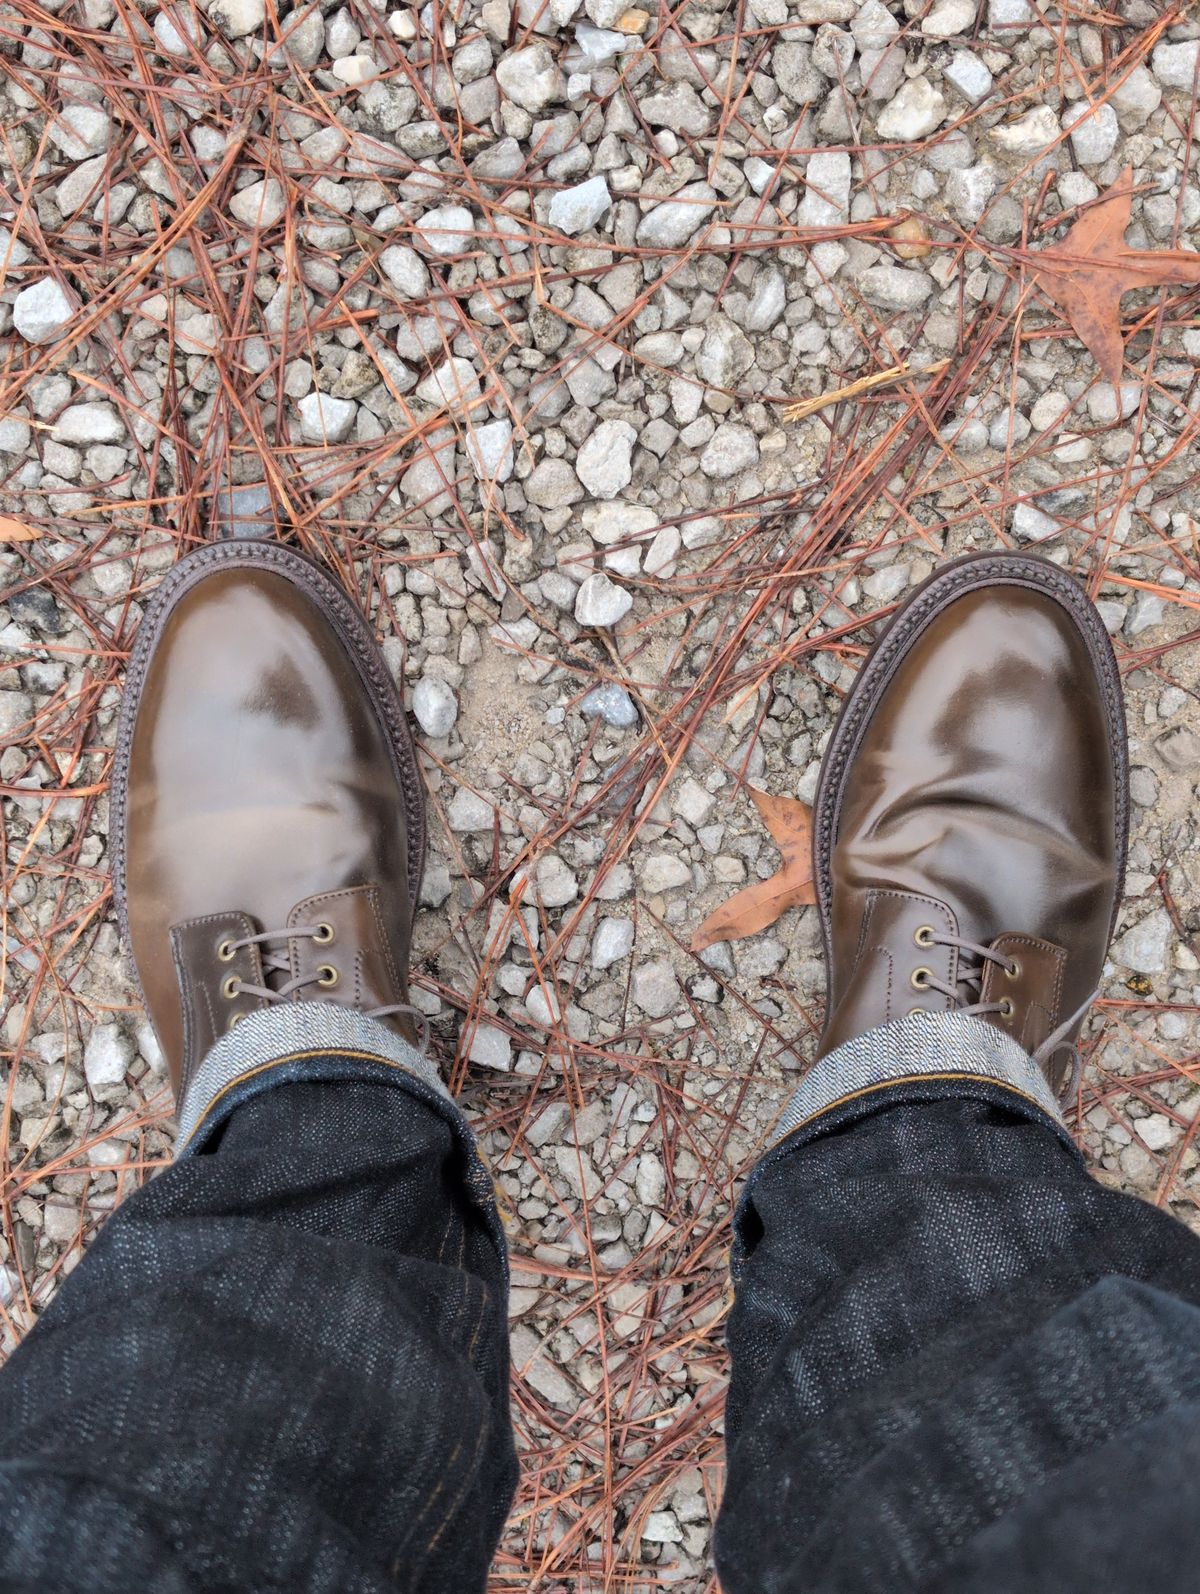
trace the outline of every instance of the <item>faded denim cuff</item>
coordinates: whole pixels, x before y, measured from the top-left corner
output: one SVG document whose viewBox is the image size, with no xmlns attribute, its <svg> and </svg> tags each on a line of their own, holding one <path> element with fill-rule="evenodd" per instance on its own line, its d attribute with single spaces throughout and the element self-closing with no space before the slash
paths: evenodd
<svg viewBox="0 0 1200 1594">
<path fill-rule="evenodd" d="M 346 1080 L 406 1091 L 440 1115 L 449 1125 L 457 1145 L 464 1193 L 482 1215 L 508 1280 L 507 1244 L 497 1207 L 495 1185 L 482 1160 L 469 1121 L 443 1083 L 432 1061 L 388 1026 L 356 1010 L 319 1002 L 278 1004 L 249 1014 L 213 1046 L 189 1081 L 179 1105 L 179 1132 L 174 1159 L 185 1160 L 210 1150 L 222 1125 L 241 1106 L 271 1089 L 294 1083 L 329 1083 Z"/>
<path fill-rule="evenodd" d="M 989 1083 L 1016 1094 L 1062 1127 L 1061 1108 L 1040 1066 L 1014 1039 L 982 1019 L 956 1012 L 936 1013 L 919 1012 L 871 1030 L 844 1043 L 815 1063 L 792 1097 L 777 1125 L 776 1144 L 825 1114 L 859 1100 L 867 1104 L 874 1093 L 910 1083 L 919 1086 L 935 1080 L 962 1085 L 961 1094 L 970 1094 L 976 1082 Z"/>
<path fill-rule="evenodd" d="M 280 1003 L 249 1014 L 216 1042 L 189 1080 L 179 1104 L 176 1160 L 199 1150 L 234 1105 L 265 1088 L 296 1078 L 314 1080 L 332 1076 L 324 1067 L 336 1059 L 336 1076 L 378 1077 L 408 1085 L 466 1125 L 466 1121 L 441 1080 L 433 1063 L 389 1026 L 357 1010 L 321 1002 Z"/>
<path fill-rule="evenodd" d="M 934 1014 L 920 1013 L 880 1026 L 840 1046 L 818 1061 L 800 1084 L 777 1123 L 775 1135 L 753 1167 L 739 1197 L 733 1219 L 734 1242 L 730 1260 L 736 1286 L 751 1249 L 755 1186 L 771 1166 L 824 1136 L 853 1130 L 853 1125 L 895 1106 L 955 1099 L 978 1100 L 1045 1127 L 1078 1163 L 1083 1160 L 1065 1125 L 1060 1106 L 1038 1064 L 1010 1036 L 977 1018 L 959 1013 Z"/>
</svg>

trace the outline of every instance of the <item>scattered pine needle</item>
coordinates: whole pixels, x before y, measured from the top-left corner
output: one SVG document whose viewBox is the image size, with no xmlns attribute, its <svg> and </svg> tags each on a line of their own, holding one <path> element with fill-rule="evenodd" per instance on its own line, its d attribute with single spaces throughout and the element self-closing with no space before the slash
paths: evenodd
<svg viewBox="0 0 1200 1594">
<path fill-rule="evenodd" d="M 946 358 L 925 366 L 898 365 L 856 380 L 831 392 L 788 405 L 783 412 L 783 419 L 788 422 L 796 422 L 845 399 L 852 399 L 888 386 L 920 378 L 936 377 L 946 370 L 951 362 Z"/>
</svg>

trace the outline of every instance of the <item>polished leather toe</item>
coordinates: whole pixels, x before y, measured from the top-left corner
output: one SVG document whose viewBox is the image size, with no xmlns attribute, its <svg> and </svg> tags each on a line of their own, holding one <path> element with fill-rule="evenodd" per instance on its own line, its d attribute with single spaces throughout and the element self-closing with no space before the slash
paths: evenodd
<svg viewBox="0 0 1200 1594">
<path fill-rule="evenodd" d="M 1001 997 L 1006 1011 L 986 1015 L 1032 1051 L 1089 997 L 1101 974 L 1122 872 L 1125 840 L 1124 731 L 1107 638 L 1082 592 L 1052 567 L 1018 557 L 989 566 L 973 560 L 944 573 L 931 601 L 912 600 L 862 672 L 829 750 L 840 766 L 819 797 L 826 805 L 825 909 L 830 955 L 830 1004 L 822 1050 L 917 1008 L 936 1011 Z M 971 960 L 954 939 L 993 947 L 1005 937 L 1007 965 L 998 957 Z"/>
<path fill-rule="evenodd" d="M 242 947 L 235 958 L 217 958 L 218 946 L 292 923 L 323 923 L 337 936 L 335 948 L 302 937 L 287 943 L 289 963 L 333 970 L 338 978 L 302 987 L 305 999 L 403 1001 L 412 913 L 412 816 L 412 775 L 397 740 L 394 703 L 385 705 L 383 664 L 363 652 L 374 640 L 348 623 L 345 597 L 315 568 L 277 548 L 260 558 L 251 547 L 242 557 L 192 556 L 198 568 L 177 567 L 173 589 L 146 623 L 150 632 L 135 663 L 126 712 L 125 758 L 118 772 L 123 820 L 122 896 L 128 940 L 151 1017 L 177 1083 L 213 1036 L 253 1004 L 221 997 L 227 980 L 262 985 L 264 946 Z M 363 660 L 377 669 L 372 683 Z"/>
</svg>

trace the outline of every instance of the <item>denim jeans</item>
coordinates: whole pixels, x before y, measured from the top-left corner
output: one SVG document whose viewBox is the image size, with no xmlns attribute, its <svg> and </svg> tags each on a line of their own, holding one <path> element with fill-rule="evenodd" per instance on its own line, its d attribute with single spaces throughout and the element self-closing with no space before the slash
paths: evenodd
<svg viewBox="0 0 1200 1594">
<path fill-rule="evenodd" d="M 402 1052 L 323 1051 L 308 1045 L 210 1084 L 179 1161 L 121 1207 L 0 1377 L 0 1591 L 107 1594 L 153 1591 L 410 1591 L 480 1592 L 517 1480 L 507 1398 L 506 1269 L 502 1236 L 467 1126 L 446 1092 Z M 875 1032 L 870 1046 L 818 1068 L 748 1181 L 735 1224 L 727 1485 L 715 1542 L 724 1594 L 830 1591 L 1124 1591 L 1187 1586 L 1200 1553 L 1200 1245 L 1174 1219 L 1090 1181 L 1052 1108 L 1018 1080 L 1019 1058 L 972 1066 L 960 1030 L 929 1024 L 921 1037 Z M 890 1047 L 905 1065 L 879 1068 Z"/>
</svg>

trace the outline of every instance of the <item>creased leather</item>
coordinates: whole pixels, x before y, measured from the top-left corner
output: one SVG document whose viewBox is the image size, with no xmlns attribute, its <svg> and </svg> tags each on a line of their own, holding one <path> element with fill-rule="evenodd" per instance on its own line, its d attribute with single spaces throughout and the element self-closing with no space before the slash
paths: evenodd
<svg viewBox="0 0 1200 1594">
<path fill-rule="evenodd" d="M 924 898 L 944 912 L 963 938 L 1017 956 L 1023 971 L 1015 981 L 986 961 L 980 998 L 963 989 L 962 1001 L 1012 999 L 1013 1016 L 992 1020 L 1031 1051 L 1085 1002 L 1099 980 L 1107 945 L 1125 841 L 1116 793 L 1115 729 L 1090 645 L 1067 607 L 1048 593 L 999 582 L 965 591 L 933 611 L 896 662 L 859 734 L 840 790 L 830 868 L 830 1003 L 820 1053 L 927 1002 L 897 1000 L 905 971 L 932 960 L 913 944 L 911 902 Z"/>
</svg>

